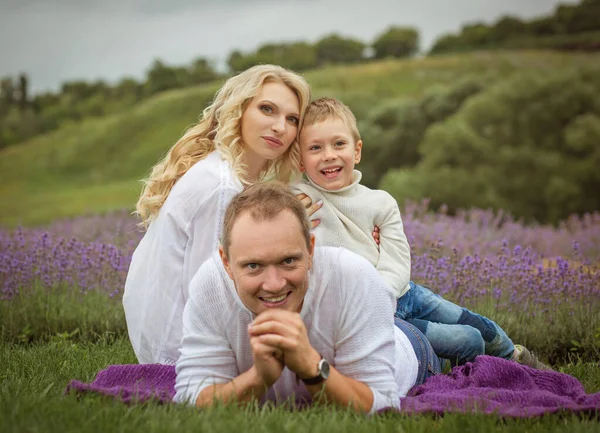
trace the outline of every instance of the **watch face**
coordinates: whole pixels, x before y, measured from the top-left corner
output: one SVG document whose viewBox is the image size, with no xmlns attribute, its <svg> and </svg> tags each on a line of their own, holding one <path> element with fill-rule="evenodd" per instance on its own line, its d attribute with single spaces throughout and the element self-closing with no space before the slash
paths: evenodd
<svg viewBox="0 0 600 433">
<path fill-rule="evenodd" d="M 324 380 L 328 378 L 330 373 L 330 366 L 328 362 L 328 361 L 323 358 L 319 363 L 319 367 L 320 375 Z"/>
</svg>

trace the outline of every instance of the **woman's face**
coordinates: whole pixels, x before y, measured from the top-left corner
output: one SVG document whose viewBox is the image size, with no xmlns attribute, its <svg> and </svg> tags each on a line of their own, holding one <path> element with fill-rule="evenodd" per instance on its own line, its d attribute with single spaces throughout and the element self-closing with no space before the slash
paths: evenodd
<svg viewBox="0 0 600 433">
<path fill-rule="evenodd" d="M 256 177 L 267 161 L 276 159 L 283 155 L 297 136 L 300 116 L 300 101 L 294 92 L 284 84 L 279 82 L 269 82 L 264 84 L 261 90 L 250 102 L 243 114 L 241 120 L 241 138 L 245 145 L 245 162 L 248 168 L 249 177 Z"/>
</svg>

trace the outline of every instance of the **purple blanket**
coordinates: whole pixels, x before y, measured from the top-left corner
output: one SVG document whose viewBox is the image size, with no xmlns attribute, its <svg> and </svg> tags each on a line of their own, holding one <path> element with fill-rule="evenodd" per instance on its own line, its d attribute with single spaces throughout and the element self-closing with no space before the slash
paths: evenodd
<svg viewBox="0 0 600 433">
<path fill-rule="evenodd" d="M 439 375 L 429 379 L 425 384 L 413 388 L 407 397 L 402 399 L 402 412 L 411 413 L 483 412 L 512 417 L 527 417 L 562 411 L 600 415 L 600 393 L 587 394 L 579 381 L 570 375 L 549 371 L 540 371 L 498 358 L 480 355 L 474 362 L 455 368 L 447 375 Z M 94 381 L 88 384 L 73 379 L 67 387 L 67 391 L 99 393 L 117 398 L 127 403 L 142 402 L 153 399 L 163 403 L 171 402 L 174 395 L 175 371 L 173 366 L 148 364 L 144 365 L 113 365 L 99 372 Z"/>
<path fill-rule="evenodd" d="M 586 394 L 582 384 L 572 376 L 558 372 L 537 370 L 511 361 L 489 356 L 478 356 L 475 361 L 455 368 L 448 374 L 435 376 L 427 380 L 425 384 L 414 387 L 402 401 L 401 410 L 406 413 L 431 413 L 442 414 L 448 412 L 473 412 L 494 413 L 509 417 L 529 417 L 562 411 L 600 415 L 600 393 Z"/>
</svg>

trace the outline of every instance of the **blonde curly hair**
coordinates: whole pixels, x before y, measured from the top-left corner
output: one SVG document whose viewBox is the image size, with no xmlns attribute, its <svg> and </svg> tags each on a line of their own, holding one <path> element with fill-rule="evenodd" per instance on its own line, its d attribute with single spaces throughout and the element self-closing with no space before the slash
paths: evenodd
<svg viewBox="0 0 600 433">
<path fill-rule="evenodd" d="M 163 159 L 153 167 L 148 178 L 143 181 L 144 185 L 135 212 L 141 219 L 141 225 L 147 228 L 151 222 L 155 219 L 174 185 L 194 164 L 216 149 L 230 162 L 237 177 L 246 184 L 246 167 L 243 162 L 245 149 L 241 136 L 241 117 L 249 103 L 261 90 L 263 85 L 268 82 L 279 82 L 284 84 L 296 94 L 300 103 L 300 125 L 302 125 L 304 113 L 311 99 L 310 87 L 304 78 L 294 72 L 276 65 L 256 65 L 227 80 L 221 89 L 216 93 L 213 103 L 204 110 L 198 124 L 187 130 L 184 134 L 171 148 Z M 281 157 L 267 163 L 259 178 L 274 178 L 283 182 L 288 182 L 299 173 L 300 155 L 297 138 Z"/>
</svg>

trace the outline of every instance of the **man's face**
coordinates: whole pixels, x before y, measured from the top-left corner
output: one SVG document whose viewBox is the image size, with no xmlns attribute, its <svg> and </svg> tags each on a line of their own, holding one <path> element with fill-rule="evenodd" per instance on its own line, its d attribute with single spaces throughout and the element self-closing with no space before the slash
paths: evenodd
<svg viewBox="0 0 600 433">
<path fill-rule="evenodd" d="M 223 263 L 228 274 L 233 281 L 240 299 L 249 310 L 257 315 L 270 308 L 278 308 L 293 312 L 300 312 L 308 286 L 308 272 L 311 266 L 314 247 L 314 237 L 311 236 L 311 247 L 307 247 L 300 223 L 295 215 L 290 210 L 284 210 L 272 220 L 257 221 L 253 219 L 249 212 L 242 213 L 237 219 L 231 229 L 229 255 L 225 257 L 224 250 L 219 250 Z"/>
</svg>

